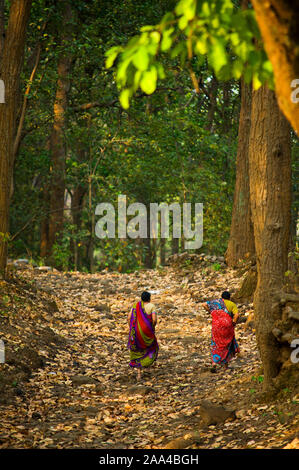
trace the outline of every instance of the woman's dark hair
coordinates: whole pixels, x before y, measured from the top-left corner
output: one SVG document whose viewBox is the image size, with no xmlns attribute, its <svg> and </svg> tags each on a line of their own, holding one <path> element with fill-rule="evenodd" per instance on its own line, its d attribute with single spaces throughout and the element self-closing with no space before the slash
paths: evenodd
<svg viewBox="0 0 299 470">
<path fill-rule="evenodd" d="M 144 291 L 141 296 L 141 300 L 145 302 L 149 302 L 151 298 L 151 294 L 149 292 L 145 291 Z"/>
<path fill-rule="evenodd" d="M 225 299 L 229 300 L 230 298 L 230 293 L 227 291 L 225 291 L 223 292 L 221 297 L 224 299 Z"/>
</svg>

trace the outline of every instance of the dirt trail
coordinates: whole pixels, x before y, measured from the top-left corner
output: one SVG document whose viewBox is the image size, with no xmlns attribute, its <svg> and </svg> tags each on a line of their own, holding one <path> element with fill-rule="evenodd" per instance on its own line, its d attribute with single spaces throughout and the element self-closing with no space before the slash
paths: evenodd
<svg viewBox="0 0 299 470">
<path fill-rule="evenodd" d="M 226 270 L 205 276 L 200 272 L 193 272 L 189 277 L 169 267 L 161 271 L 143 271 L 131 274 L 101 273 L 92 275 L 79 273 L 37 272 L 26 271 L 23 277 L 34 280 L 35 289 L 51 294 L 58 307 L 51 312 L 41 312 L 44 322 L 66 342 L 57 348 L 55 357 L 41 346 L 38 353 L 45 358 L 44 367 L 36 370 L 24 387 L 24 393 L 16 395 L 14 403 L 0 406 L 2 429 L 0 436 L 0 448 L 95 448 L 104 449 L 185 447 L 198 448 L 282 448 L 294 439 L 298 428 L 298 398 L 286 391 L 283 407 L 277 402 L 268 404 L 258 399 L 261 388 L 259 372 L 260 364 L 253 330 L 244 328 L 244 324 L 237 325 L 235 333 L 241 349 L 241 356 L 233 361 L 231 372 L 214 374 L 210 372 L 210 322 L 207 313 L 199 308 L 198 301 L 217 297 L 226 288 L 235 289 L 241 282 L 234 271 Z M 135 374 L 128 366 L 129 353 L 126 347 L 128 334 L 127 313 L 140 294 L 145 289 L 153 291 L 152 301 L 157 305 L 159 314 L 157 333 L 160 350 L 156 366 L 144 372 L 142 384 L 137 384 Z M 235 410 L 238 416 L 215 425 L 204 425 L 200 411 L 203 400 Z M 240 306 L 241 313 L 250 312 L 251 305 Z"/>
</svg>

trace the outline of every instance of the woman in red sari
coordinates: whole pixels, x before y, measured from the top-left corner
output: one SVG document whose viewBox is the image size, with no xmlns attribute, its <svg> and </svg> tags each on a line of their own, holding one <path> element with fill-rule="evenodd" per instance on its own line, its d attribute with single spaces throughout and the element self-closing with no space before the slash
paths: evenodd
<svg viewBox="0 0 299 470">
<path fill-rule="evenodd" d="M 222 295 L 221 299 L 205 302 L 207 303 L 202 304 L 205 309 L 211 314 L 212 320 L 212 329 L 211 354 L 213 365 L 212 372 L 216 371 L 216 365 L 218 364 L 222 366 L 226 369 L 228 368 L 228 363 L 240 350 L 237 342 L 235 338 L 235 333 L 234 328 L 239 316 L 236 304 L 230 301 L 230 293 L 226 290 Z"/>
<path fill-rule="evenodd" d="M 128 322 L 130 329 L 128 343 L 128 348 L 130 351 L 130 361 L 129 365 L 133 368 L 137 369 L 137 380 L 139 381 L 141 377 L 141 370 L 142 368 L 151 366 L 157 358 L 159 348 L 155 334 L 155 327 L 157 323 L 157 315 L 155 311 L 155 306 L 150 302 L 151 298 L 151 294 L 148 292 L 143 292 L 140 301 L 135 304 L 128 316 Z"/>
</svg>

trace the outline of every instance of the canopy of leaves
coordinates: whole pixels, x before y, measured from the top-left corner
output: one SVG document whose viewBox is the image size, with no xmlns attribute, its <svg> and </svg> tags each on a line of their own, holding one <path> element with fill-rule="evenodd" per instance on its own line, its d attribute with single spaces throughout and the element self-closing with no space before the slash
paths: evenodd
<svg viewBox="0 0 299 470">
<path fill-rule="evenodd" d="M 232 0 L 179 0 L 173 12 L 167 12 L 159 23 L 154 26 L 145 26 L 141 28 L 140 34 L 133 37 L 125 46 L 119 45 L 113 47 L 107 51 L 106 67 L 110 68 L 118 58 L 116 79 L 120 92 L 120 100 L 122 105 L 126 110 L 129 106 L 129 101 L 133 94 L 139 89 L 147 94 L 151 94 L 156 90 L 158 78 L 164 79 L 166 75 L 161 57 L 166 53 L 172 58 L 178 57 L 182 66 L 189 69 L 195 89 L 199 90 L 198 82 L 193 67 L 199 67 L 207 60 L 210 69 L 214 71 L 219 80 L 239 79 L 243 75 L 247 83 L 251 81 L 256 89 L 266 82 L 273 87 L 273 80 L 272 67 L 260 43 L 260 35 L 253 10 L 236 8 Z"/>
</svg>

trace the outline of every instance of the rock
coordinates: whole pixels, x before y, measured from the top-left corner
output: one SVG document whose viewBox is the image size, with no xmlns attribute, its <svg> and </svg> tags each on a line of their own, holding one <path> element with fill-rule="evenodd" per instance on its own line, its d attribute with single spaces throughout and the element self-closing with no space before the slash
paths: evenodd
<svg viewBox="0 0 299 470">
<path fill-rule="evenodd" d="M 229 410 L 221 406 L 216 406 L 209 402 L 205 400 L 201 402 L 199 413 L 201 417 L 203 424 L 208 426 L 223 423 L 228 419 L 235 419 L 236 415 L 234 410 Z"/>
<path fill-rule="evenodd" d="M 58 384 L 57 384 L 50 389 L 50 390 L 53 395 L 60 397 L 64 397 L 67 391 L 67 388 L 65 386 Z"/>
<path fill-rule="evenodd" d="M 167 443 L 163 448 L 168 449 L 185 449 L 191 445 L 192 445 L 193 441 L 193 439 L 188 436 L 190 435 L 187 435 L 185 439 L 185 436 L 175 439 Z"/>
<path fill-rule="evenodd" d="M 79 375 L 74 375 L 76 376 L 72 376 L 71 378 L 73 385 L 79 385 L 77 386 L 88 384 L 98 384 L 98 381 L 95 379 L 89 376 Z"/>
<path fill-rule="evenodd" d="M 18 259 L 14 261 L 14 265 L 27 264 L 29 264 L 29 260 L 27 259 Z"/>
<path fill-rule="evenodd" d="M 281 334 L 282 336 L 282 332 L 281 330 L 277 328 L 273 328 L 272 330 L 272 334 L 274 335 L 277 340 L 280 340 Z"/>
<path fill-rule="evenodd" d="M 144 386 L 140 385 L 136 385 L 129 387 L 127 390 L 127 395 L 131 395 L 135 394 L 142 395 L 144 396 L 153 392 L 154 392 L 154 389 L 151 387 Z"/>
<path fill-rule="evenodd" d="M 24 346 L 15 351 L 8 349 L 6 352 L 6 363 L 13 366 L 18 370 L 24 371 L 28 379 L 31 375 L 31 371 L 40 368 L 44 366 L 44 359 L 33 349 L 27 346 Z"/>
<path fill-rule="evenodd" d="M 47 302 L 47 307 L 50 313 L 60 312 L 59 311 L 59 309 L 56 302 L 57 301 L 51 300 Z"/>
<path fill-rule="evenodd" d="M 296 338 L 293 334 L 289 333 L 285 333 L 281 338 L 281 342 L 288 342 L 290 345 L 291 343 L 295 338 L 296 340 Z"/>
<path fill-rule="evenodd" d="M 40 267 L 36 267 L 35 270 L 41 272 L 46 272 L 53 271 L 53 268 L 49 266 L 38 266 Z"/>
<path fill-rule="evenodd" d="M 293 311 L 293 310 L 289 312 L 288 317 L 289 319 L 293 319 L 299 321 L 299 312 Z"/>
<path fill-rule="evenodd" d="M 246 330 L 248 328 L 254 328 L 255 323 L 254 322 L 254 312 L 250 312 L 248 316 L 246 321 L 245 326 Z"/>
</svg>

